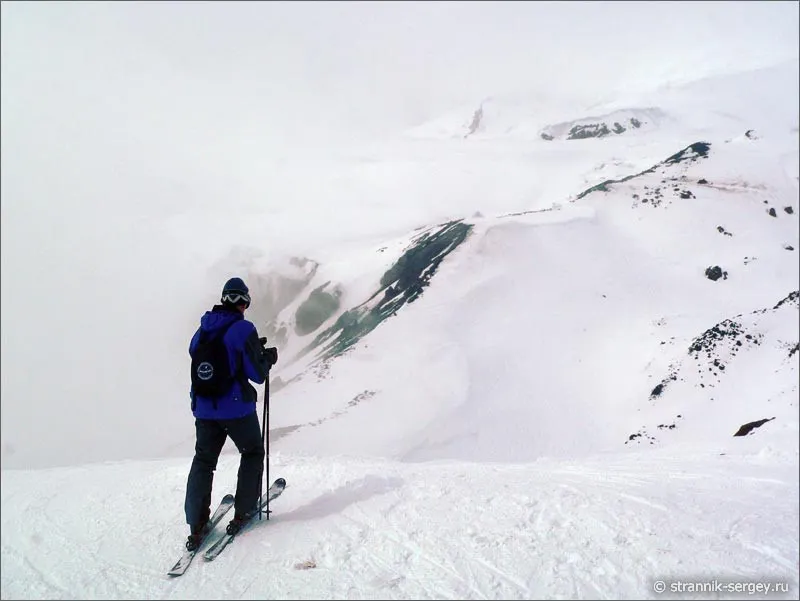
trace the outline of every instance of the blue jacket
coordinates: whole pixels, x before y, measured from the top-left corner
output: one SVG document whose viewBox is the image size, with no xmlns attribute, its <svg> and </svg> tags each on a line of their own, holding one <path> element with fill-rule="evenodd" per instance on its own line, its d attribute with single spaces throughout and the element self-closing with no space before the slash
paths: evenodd
<svg viewBox="0 0 800 601">
<path fill-rule="evenodd" d="M 231 372 L 237 374 L 237 378 L 229 392 L 216 400 L 216 409 L 213 400 L 195 394 L 190 390 L 193 414 L 198 419 L 234 419 L 248 415 L 256 410 L 257 392 L 248 380 L 260 384 L 264 382 L 270 367 L 263 355 L 256 328 L 252 322 L 245 320 L 243 314 L 234 309 L 229 309 L 221 305 L 216 305 L 202 316 L 200 326 L 191 339 L 189 349 L 190 355 L 197 345 L 201 332 L 213 333 L 233 323 L 222 338 L 228 350 Z"/>
</svg>

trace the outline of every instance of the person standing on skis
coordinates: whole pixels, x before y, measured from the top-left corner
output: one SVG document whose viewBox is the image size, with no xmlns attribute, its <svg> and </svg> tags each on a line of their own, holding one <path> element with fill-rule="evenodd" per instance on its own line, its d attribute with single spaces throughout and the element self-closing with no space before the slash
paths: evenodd
<svg viewBox="0 0 800 601">
<path fill-rule="evenodd" d="M 267 338 L 259 338 L 255 325 L 243 317 L 250 304 L 249 289 L 241 278 L 233 277 L 224 284 L 220 302 L 201 317 L 200 326 L 192 337 L 189 347 L 192 364 L 191 409 L 195 420 L 196 438 L 195 451 L 187 481 L 184 511 L 190 534 L 185 548 L 190 551 L 197 549 L 208 530 L 213 478 L 219 457 L 228 435 L 241 453 L 235 497 L 234 516 L 226 529 L 232 534 L 238 532 L 246 517 L 258 505 L 265 453 L 256 407 L 257 392 L 250 382 L 264 383 L 270 369 L 277 361 L 277 348 L 264 348 Z"/>
</svg>

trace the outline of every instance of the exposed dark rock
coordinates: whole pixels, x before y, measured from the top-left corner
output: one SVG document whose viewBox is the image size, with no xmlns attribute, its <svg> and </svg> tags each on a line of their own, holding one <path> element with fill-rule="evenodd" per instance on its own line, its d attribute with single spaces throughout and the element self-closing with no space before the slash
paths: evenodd
<svg viewBox="0 0 800 601">
<path fill-rule="evenodd" d="M 710 147 L 710 143 L 704 142 L 697 142 L 682 150 L 664 161 L 665 164 L 674 164 L 686 161 L 693 162 L 701 158 L 707 158 Z"/>
<path fill-rule="evenodd" d="M 701 184 L 706 184 L 706 186 L 709 182 L 706 179 L 702 178 L 696 183 Z"/>
<path fill-rule="evenodd" d="M 474 113 L 473 116 L 472 121 L 469 127 L 468 133 L 464 135 L 465 138 L 474 133 L 478 130 L 481 125 L 483 116 L 483 109 L 481 105 Z"/>
<path fill-rule="evenodd" d="M 592 138 L 595 137 L 603 137 L 610 134 L 610 131 L 608 127 L 605 123 L 600 123 L 598 124 L 576 125 L 571 128 L 568 134 L 567 139 L 571 140 Z"/>
<path fill-rule="evenodd" d="M 776 419 L 773 417 L 750 422 L 745 424 L 740 427 L 734 435 L 734 437 L 741 436 L 745 436 L 750 433 L 753 429 L 757 428 L 770 421 Z"/>
<path fill-rule="evenodd" d="M 729 236 L 733 236 L 733 234 L 725 230 L 722 226 L 718 226 L 717 229 L 718 232 L 724 235 Z"/>
<path fill-rule="evenodd" d="M 698 353 L 705 351 L 709 353 L 715 350 L 718 343 L 726 338 L 731 338 L 735 339 L 742 335 L 743 331 L 741 324 L 731 320 L 727 319 L 707 330 L 693 341 L 688 350 L 689 354 Z M 696 354 L 695 359 L 700 358 Z"/>
<path fill-rule="evenodd" d="M 688 190 L 685 190 L 680 192 L 680 197 L 683 199 L 695 198 L 695 197 L 692 192 Z"/>
<path fill-rule="evenodd" d="M 647 440 L 651 445 L 658 441 L 656 438 L 648 433 L 646 428 L 644 427 L 638 431 L 630 435 L 629 436 L 625 443 L 626 444 L 633 442 L 639 444 Z M 682 419 L 682 415 L 678 414 L 675 422 L 668 424 L 660 424 L 655 427 L 659 430 L 673 430 L 677 428 L 677 420 Z"/>
<path fill-rule="evenodd" d="M 649 435 L 643 427 L 640 431 L 630 435 L 628 439 L 625 443 L 626 445 L 630 442 L 643 443 L 641 442 L 648 441 L 652 445 L 657 440 L 653 436 Z"/>
<path fill-rule="evenodd" d="M 790 245 L 786 244 L 788 245 L 784 245 L 784 249 L 791 251 L 795 250 L 794 249 L 794 247 Z"/>
<path fill-rule="evenodd" d="M 390 269 L 380 279 L 380 289 L 360 305 L 343 313 L 333 325 L 315 337 L 314 341 L 302 351 L 302 355 L 317 347 L 325 345 L 323 359 L 342 354 L 375 328 L 383 321 L 393 315 L 407 303 L 414 302 L 423 292 L 445 257 L 459 246 L 465 240 L 472 229 L 472 225 L 459 220 L 440 225 L 435 231 L 422 233 Z"/>
<path fill-rule="evenodd" d="M 274 275 L 260 282 L 254 281 L 254 286 L 266 288 L 269 292 L 267 303 L 259 303 L 259 307 L 250 309 L 253 321 L 265 324 L 263 334 L 277 346 L 283 346 L 288 339 L 288 326 L 278 320 L 278 316 L 282 310 L 296 300 L 316 274 L 319 264 L 315 261 L 302 257 L 291 257 L 288 262 L 291 266 L 301 268 L 297 271 L 297 275 L 290 276 L 284 275 Z M 264 305 L 269 308 L 264 310 Z"/>
<path fill-rule="evenodd" d="M 653 401 L 664 392 L 670 382 L 676 381 L 678 377 L 677 374 L 678 369 L 674 366 L 670 366 L 670 370 L 667 376 L 652 390 L 650 395 L 649 400 Z"/>
<path fill-rule="evenodd" d="M 546 133 L 542 133 L 540 134 L 542 139 L 549 141 L 553 140 L 554 138 L 553 136 Z"/>
<path fill-rule="evenodd" d="M 775 305 L 772 309 L 779 309 L 782 305 L 787 304 L 793 304 L 797 305 L 800 304 L 800 291 L 793 291 Z"/>
<path fill-rule="evenodd" d="M 620 123 L 616 122 L 615 121 L 613 129 L 614 133 L 619 134 L 620 134 L 627 130 Z"/>
<path fill-rule="evenodd" d="M 773 217 L 777 217 L 777 214 L 774 208 L 770 208 L 768 211 L 768 214 Z"/>
<path fill-rule="evenodd" d="M 338 311 L 340 305 L 339 300 L 341 293 L 338 289 L 331 293 L 326 292 L 324 288 L 329 285 L 329 281 L 311 292 L 309 296 L 299 307 L 296 313 L 295 328 L 296 335 L 303 336 L 315 331 L 319 327 L 329 318 Z"/>
<path fill-rule="evenodd" d="M 707 158 L 711 145 L 707 142 L 697 142 L 687 147 L 663 161 L 641 172 L 627 176 L 618 180 L 606 180 L 578 194 L 575 200 L 579 200 L 591 193 L 596 191 L 609 192 L 608 186 L 619 183 L 623 183 L 640 176 L 649 173 L 654 173 L 659 167 L 676 164 L 685 161 L 693 162 L 701 158 Z"/>
<path fill-rule="evenodd" d="M 532 210 L 522 211 L 511 213 L 503 214 L 498 216 L 498 218 L 517 216 L 540 213 L 549 212 L 556 210 L 552 207 L 548 207 L 550 208 Z"/>
<path fill-rule="evenodd" d="M 793 214 L 793 207 L 789 206 L 785 206 L 787 207 L 784 207 L 784 211 L 788 214 Z"/>
<path fill-rule="evenodd" d="M 745 132 L 745 136 L 749 139 L 758 139 L 758 137 L 756 134 L 755 130 L 750 129 L 752 130 L 748 130 Z"/>
<path fill-rule="evenodd" d="M 700 381 L 695 384 L 702 389 L 713 389 L 720 378 L 728 371 L 729 363 L 741 352 L 752 346 L 759 346 L 764 338 L 764 334 L 753 330 L 747 332 L 740 321 L 725 319 L 707 330 L 693 340 L 688 348 L 688 354 L 695 363 L 695 367 Z M 679 377 L 686 364 L 681 361 L 670 365 L 668 375 L 651 391 L 650 400 L 663 395 L 669 383 L 678 379 L 682 382 L 686 381 L 683 377 Z M 751 314 L 761 314 L 776 310 L 787 304 L 800 308 L 800 290 L 794 290 L 773 307 L 752 311 Z M 782 346 L 790 357 L 800 351 L 800 343 L 792 343 Z M 701 381 L 713 377 L 713 381 Z"/>
<path fill-rule="evenodd" d="M 631 125 L 635 128 L 640 128 L 642 124 L 639 120 L 635 118 L 631 118 L 630 121 Z"/>
<path fill-rule="evenodd" d="M 412 302 L 421 295 L 423 287 L 427 285 L 444 257 L 464 241 L 472 226 L 456 220 L 447 224 L 433 234 L 425 234 L 418 239 L 415 244 L 401 256 L 398 260 L 381 278 L 381 286 L 389 286 L 394 283 L 400 291 L 404 293 L 404 297 L 407 302 Z"/>
<path fill-rule="evenodd" d="M 596 191 L 609 192 L 608 185 L 614 183 L 620 183 L 617 181 L 611 180 L 607 180 L 586 190 L 577 196 L 576 201 L 591 193 Z"/>
<path fill-rule="evenodd" d="M 641 203 L 649 203 L 649 205 L 653 207 L 657 207 L 661 205 L 664 199 L 661 187 L 656 187 L 651 190 L 648 186 L 644 186 L 645 193 L 645 197 L 641 199 Z"/>
<path fill-rule="evenodd" d="M 374 391 L 366 390 L 357 395 L 351 400 L 347 404 L 348 407 L 353 407 L 357 405 L 363 401 L 372 397 L 377 393 Z"/>
<path fill-rule="evenodd" d="M 714 267 L 709 267 L 705 270 L 705 274 L 707 278 L 713 281 L 716 281 L 720 278 L 727 279 L 727 272 L 722 270 L 722 268 L 718 266 L 712 266 Z"/>
</svg>

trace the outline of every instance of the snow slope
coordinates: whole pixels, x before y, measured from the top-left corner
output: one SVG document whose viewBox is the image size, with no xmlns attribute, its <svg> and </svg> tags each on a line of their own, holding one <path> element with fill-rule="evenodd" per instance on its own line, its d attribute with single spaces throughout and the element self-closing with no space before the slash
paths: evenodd
<svg viewBox="0 0 800 601">
<path fill-rule="evenodd" d="M 333 362 L 275 395 L 275 425 L 293 432 L 279 443 L 284 449 L 386 454 L 407 459 L 466 458 L 474 460 L 531 460 L 544 455 L 572 455 L 614 448 L 649 421 L 651 429 L 681 413 L 685 427 L 717 399 L 701 381 L 692 383 L 681 402 L 671 403 L 672 389 L 655 403 L 648 398 L 674 362 L 682 362 L 693 340 L 720 322 L 743 313 L 771 308 L 799 287 L 796 244 L 798 236 L 796 184 L 774 167 L 753 141 L 737 144 L 711 144 L 707 157 L 657 163 L 653 170 L 551 209 L 476 219 L 470 238 L 447 259 L 420 305 L 410 305 L 372 333 L 366 345 L 352 349 L 347 362 Z M 787 418 L 797 411 L 796 360 L 789 355 L 797 328 L 797 299 L 775 314 L 772 324 L 752 324 L 748 333 L 767 337 L 762 346 L 744 351 L 758 355 L 766 375 L 777 369 L 781 374 L 757 402 L 745 395 L 727 399 L 721 437 L 736 431 L 745 415 L 780 409 Z M 752 367 L 740 371 L 732 367 L 723 374 L 712 372 L 727 386 L 742 390 L 753 376 Z M 711 282 L 705 275 L 705 269 L 720 264 L 726 278 Z M 392 260 L 376 261 L 373 282 Z M 774 394 L 782 399 L 777 409 L 771 405 Z M 711 430 L 703 420 L 696 434 Z M 772 172 L 767 185 L 759 174 Z"/>
<path fill-rule="evenodd" d="M 185 575 L 170 581 L 164 574 L 181 553 L 177 543 L 184 535 L 178 509 L 187 462 L 173 460 L 126 462 L 34 472 L 4 471 L 2 475 L 2 589 L 4 598 L 70 599 L 74 598 L 379 599 L 677 598 L 653 593 L 656 580 L 694 582 L 717 580 L 752 584 L 791 585 L 790 594 L 773 594 L 768 598 L 791 598 L 797 588 L 797 457 L 776 455 L 756 437 L 713 445 L 679 445 L 646 453 L 606 454 L 580 461 L 542 460 L 524 463 L 435 462 L 416 464 L 342 456 L 308 456 L 280 453 L 272 455 L 271 472 L 286 477 L 289 487 L 274 504 L 271 518 L 253 526 L 211 564 L 197 556 Z M 233 490 L 238 459 L 229 453 L 221 459 L 216 480 L 217 491 Z M 743 598 L 741 593 L 717 598 Z"/>
<path fill-rule="evenodd" d="M 140 436 L 158 456 L 2 472 L 0 581 L 4 598 L 701 598 L 656 587 L 702 582 L 739 583 L 748 598 L 798 598 L 798 287 L 799 232 L 797 107 L 795 62 L 770 71 L 697 83 L 719 94 L 682 90 L 671 122 L 627 136 L 543 140 L 538 127 L 612 113 L 612 105 L 528 126 L 529 137 L 475 135 L 441 139 L 403 136 L 386 147 L 333 158 L 312 186 L 332 202 L 316 238 L 292 214 L 227 217 L 231 233 L 192 253 L 216 260 L 204 276 L 213 283 L 233 272 L 254 283 L 253 320 L 281 341 L 270 403 L 270 474 L 289 481 L 269 520 L 244 533 L 212 564 L 199 558 L 178 581 L 165 577 L 184 541 L 183 495 L 193 444 L 186 400 L 156 425 L 162 433 Z M 398 264 L 428 236 L 452 221 L 470 227 L 466 238 L 406 288 Z M 313 340 L 356 308 L 398 307 L 349 347 L 326 357 Z M 172 217 L 158 232 L 181 250 L 200 227 L 225 232 L 214 212 Z M 309 332 L 298 333 L 298 312 L 315 289 L 339 294 L 337 308 Z M 234 488 L 238 454 L 228 444 L 216 472 L 214 502 Z M 677 101 L 663 90 L 640 105 L 621 98 L 619 106 L 676 107 Z M 712 117 L 733 91 L 740 107 L 719 119 Z M 742 426 L 762 420 L 746 436 L 733 436 Z M 717 265 L 724 276 L 712 281 L 705 271 Z M 782 101 L 764 109 L 761 93 Z M 751 95 L 753 77 L 769 86 Z M 775 596 L 756 590 L 756 585 L 775 585 Z"/>
</svg>

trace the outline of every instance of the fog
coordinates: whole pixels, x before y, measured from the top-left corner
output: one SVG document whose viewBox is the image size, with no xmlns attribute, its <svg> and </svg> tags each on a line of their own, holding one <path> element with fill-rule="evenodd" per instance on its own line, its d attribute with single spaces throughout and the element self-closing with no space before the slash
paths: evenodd
<svg viewBox="0 0 800 601">
<path fill-rule="evenodd" d="M 376 148 L 405 130 L 460 105 L 472 105 L 491 95 L 534 92 L 587 105 L 625 93 L 714 74 L 768 65 L 797 56 L 798 7 L 797 3 L 708 3 L 296 2 L 2 3 L 2 331 L 2 467 L 31 467 L 191 453 L 192 422 L 188 410 L 188 342 L 202 311 L 214 304 L 224 280 L 250 268 L 227 253 L 242 244 L 267 264 L 320 243 L 335 224 L 351 223 L 350 234 L 378 227 L 379 220 L 357 219 L 365 207 L 329 186 L 334 168 L 352 148 Z"/>
</svg>

